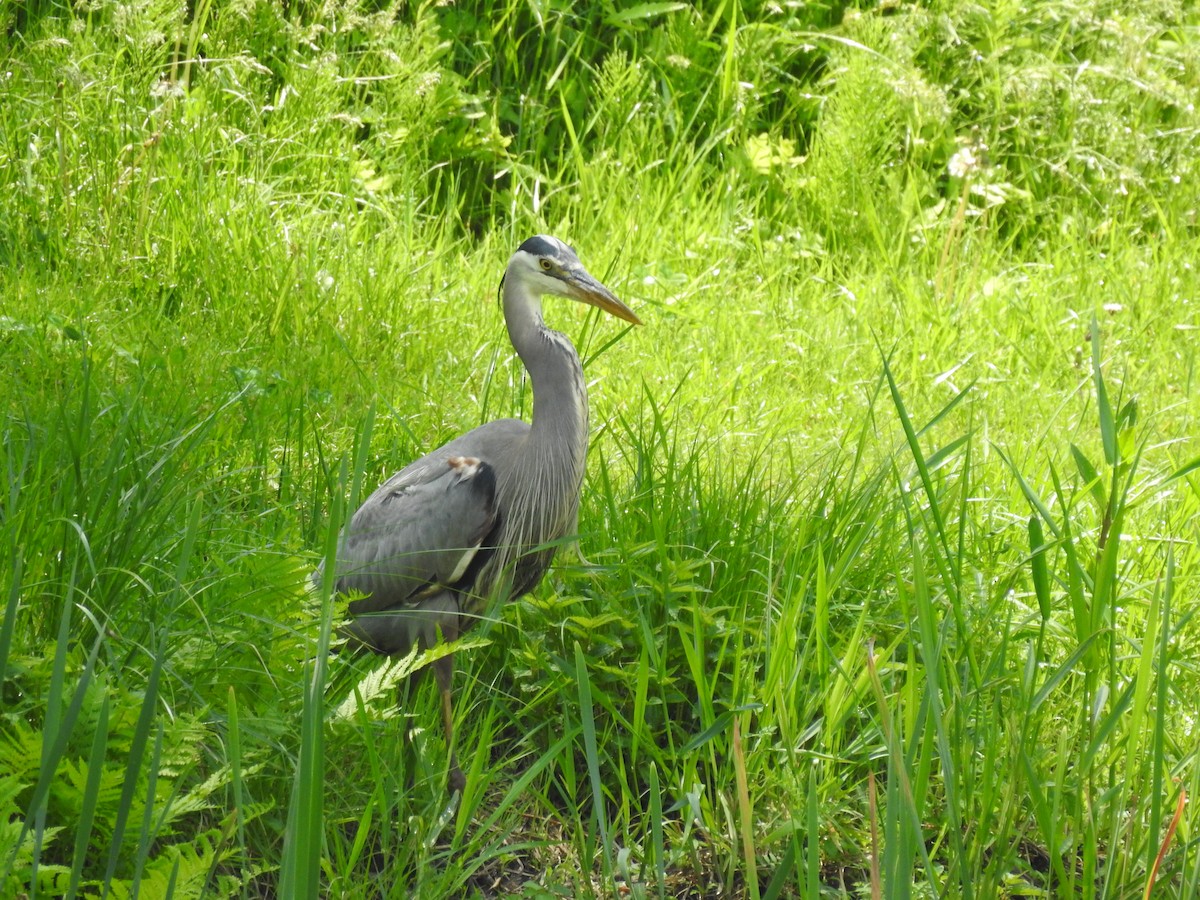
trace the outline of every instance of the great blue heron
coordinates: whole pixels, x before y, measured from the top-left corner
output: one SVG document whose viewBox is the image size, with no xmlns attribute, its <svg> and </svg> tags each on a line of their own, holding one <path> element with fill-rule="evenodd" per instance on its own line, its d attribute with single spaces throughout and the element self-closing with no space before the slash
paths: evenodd
<svg viewBox="0 0 1200 900">
<path fill-rule="evenodd" d="M 482 425 L 418 459 L 384 482 L 353 515 L 337 550 L 335 590 L 364 595 L 348 604 L 354 618 L 344 631 L 353 640 L 383 655 L 407 654 L 413 647 L 454 640 L 474 623 L 489 600 L 518 598 L 538 585 L 554 555 L 556 542 L 575 533 L 588 439 L 588 404 L 582 364 L 569 338 L 544 324 L 540 297 L 553 294 L 589 304 L 635 325 L 639 317 L 584 269 L 573 250 L 555 237 L 538 235 L 523 242 L 509 260 L 501 285 L 504 314 L 510 340 L 533 381 L 533 422 L 507 418 Z M 451 700 L 452 658 L 446 655 L 432 663 L 439 690 L 449 758 L 449 788 L 460 791 L 466 784 L 454 752 Z"/>
</svg>

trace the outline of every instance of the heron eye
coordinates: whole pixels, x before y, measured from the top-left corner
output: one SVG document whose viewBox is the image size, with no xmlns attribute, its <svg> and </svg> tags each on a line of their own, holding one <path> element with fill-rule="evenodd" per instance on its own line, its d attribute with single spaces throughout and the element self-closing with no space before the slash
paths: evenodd
<svg viewBox="0 0 1200 900">
<path fill-rule="evenodd" d="M 539 260 L 541 268 L 545 271 L 549 271 L 552 267 L 552 263 L 547 259 L 543 258 Z"/>
</svg>

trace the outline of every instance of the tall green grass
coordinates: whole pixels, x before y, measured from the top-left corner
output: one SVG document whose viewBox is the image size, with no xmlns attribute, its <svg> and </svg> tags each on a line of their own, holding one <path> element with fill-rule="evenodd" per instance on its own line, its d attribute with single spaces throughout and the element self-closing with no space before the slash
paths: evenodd
<svg viewBox="0 0 1200 900">
<path fill-rule="evenodd" d="M 1065 3 L 857 7 L 719 3 L 562 6 L 515 4 L 56 2 L 4 6 L 0 113 L 0 552 L 5 615 L 0 630 L 0 894 L 19 896 L 683 896 L 1192 897 L 1200 888 L 1196 832 L 1195 605 L 1199 498 L 1196 399 L 1197 20 L 1188 5 Z M 460 647 L 454 714 L 467 791 L 450 801 L 435 691 L 398 687 L 429 655 L 389 662 L 328 654 L 338 602 L 306 580 L 360 496 L 413 456 L 489 418 L 530 414 L 530 391 L 492 298 L 508 253 L 539 230 L 562 236 L 648 323 L 624 333 L 596 315 L 546 304 L 587 362 L 594 430 L 578 542 L 533 594 L 497 610 Z"/>
</svg>

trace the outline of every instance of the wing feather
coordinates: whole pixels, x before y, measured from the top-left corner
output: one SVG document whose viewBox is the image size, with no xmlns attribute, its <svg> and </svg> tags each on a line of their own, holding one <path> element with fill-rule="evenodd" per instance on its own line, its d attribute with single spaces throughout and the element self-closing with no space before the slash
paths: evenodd
<svg viewBox="0 0 1200 900">
<path fill-rule="evenodd" d="M 357 615 L 405 607 L 459 581 L 497 522 L 496 479 L 492 466 L 473 456 L 439 456 L 426 458 L 398 473 L 378 488 L 352 517 L 338 552 L 336 590 L 369 595 L 350 604 L 350 613 Z"/>
</svg>

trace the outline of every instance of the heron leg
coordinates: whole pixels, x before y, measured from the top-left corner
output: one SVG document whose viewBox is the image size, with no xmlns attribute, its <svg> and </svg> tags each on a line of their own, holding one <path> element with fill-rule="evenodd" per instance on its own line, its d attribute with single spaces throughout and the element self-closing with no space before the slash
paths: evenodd
<svg viewBox="0 0 1200 900">
<path fill-rule="evenodd" d="M 453 675 L 453 655 L 447 655 L 435 661 L 432 665 L 440 693 L 443 722 L 449 762 L 449 770 L 448 785 L 451 792 L 462 792 L 465 787 L 465 778 L 458 764 L 453 733 L 452 699 L 451 690 Z"/>
<path fill-rule="evenodd" d="M 412 788 L 416 765 L 416 751 L 412 736 L 416 721 L 410 710 L 410 698 L 415 697 L 422 672 L 419 668 L 405 677 L 398 689 L 398 701 L 404 719 L 403 732 L 403 743 L 407 750 L 406 774 L 405 783 L 407 790 Z"/>
</svg>

